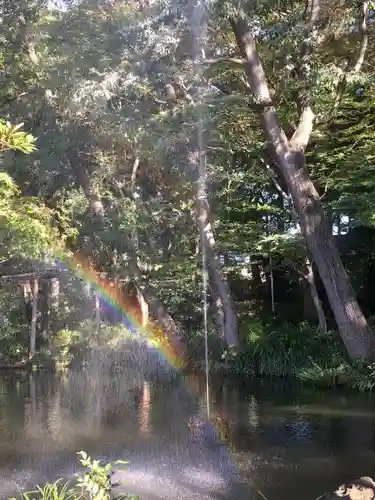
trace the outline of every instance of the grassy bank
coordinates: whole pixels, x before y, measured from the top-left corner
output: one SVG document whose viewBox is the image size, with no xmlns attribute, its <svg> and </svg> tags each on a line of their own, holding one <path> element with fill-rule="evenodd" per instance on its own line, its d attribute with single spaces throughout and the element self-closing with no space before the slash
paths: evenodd
<svg viewBox="0 0 375 500">
<path fill-rule="evenodd" d="M 333 331 L 324 334 L 318 333 L 307 323 L 293 324 L 260 321 L 249 317 L 243 317 L 240 323 L 241 348 L 235 354 L 224 351 L 214 331 L 210 333 L 209 344 L 211 370 L 231 373 L 242 376 L 295 378 L 305 383 L 327 388 L 341 386 L 363 391 L 375 391 L 375 363 L 354 363 L 349 360 L 342 341 L 337 332 Z M 79 369 L 92 364 L 97 353 L 101 359 L 105 351 L 105 362 L 110 365 L 114 374 L 130 366 L 140 369 L 148 363 L 142 361 L 145 354 L 131 332 L 122 326 L 103 326 L 97 333 L 92 322 L 85 322 L 75 331 L 65 329 L 60 331 L 49 340 L 31 360 L 21 356 L 8 355 L 5 362 L 0 363 L 0 369 L 51 370 Z M 203 368 L 204 352 L 204 340 L 201 330 L 187 333 L 185 339 L 191 368 Z M 127 346 L 123 344 L 124 339 L 128 341 Z"/>
<path fill-rule="evenodd" d="M 307 324 L 303 323 L 297 325 L 270 323 L 263 323 L 259 321 L 249 320 L 242 325 L 242 344 L 239 352 L 232 354 L 219 349 L 213 335 L 210 339 L 210 347 L 211 369 L 248 377 L 267 377 L 294 378 L 309 384 L 323 388 L 329 388 L 341 386 L 362 391 L 375 391 L 375 362 L 370 363 L 350 362 L 341 339 L 336 331 L 323 334 L 318 333 Z M 191 358 L 203 359 L 201 348 L 197 349 L 197 345 L 201 346 L 203 342 L 195 340 L 192 344 Z M 195 366 L 201 366 L 203 361 L 199 361 Z"/>
</svg>

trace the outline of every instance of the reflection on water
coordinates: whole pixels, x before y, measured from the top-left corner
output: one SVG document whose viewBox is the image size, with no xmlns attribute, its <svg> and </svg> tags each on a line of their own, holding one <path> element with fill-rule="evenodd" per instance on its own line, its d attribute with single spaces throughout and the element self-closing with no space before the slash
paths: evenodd
<svg viewBox="0 0 375 500">
<path fill-rule="evenodd" d="M 374 474 L 375 404 L 371 397 L 316 392 L 281 383 L 258 382 L 246 387 L 235 381 L 212 381 L 212 410 L 230 424 L 229 444 L 222 446 L 210 438 L 194 440 L 188 424 L 191 418 L 202 414 L 202 409 L 191 389 L 199 390 L 202 380 L 197 375 L 188 382 L 184 379 L 154 383 L 139 376 L 122 374 L 118 376 L 70 373 L 63 376 L 45 374 L 1 376 L 0 381 L 0 498 L 6 498 L 14 489 L 14 482 L 22 487 L 72 474 L 75 470 L 75 453 L 81 449 L 107 460 L 121 458 L 130 459 L 130 466 L 124 477 L 130 490 L 146 498 L 181 499 L 227 499 L 256 498 L 256 489 L 261 490 L 268 498 L 289 499 L 301 495 L 313 499 L 326 490 L 354 477 Z"/>
</svg>

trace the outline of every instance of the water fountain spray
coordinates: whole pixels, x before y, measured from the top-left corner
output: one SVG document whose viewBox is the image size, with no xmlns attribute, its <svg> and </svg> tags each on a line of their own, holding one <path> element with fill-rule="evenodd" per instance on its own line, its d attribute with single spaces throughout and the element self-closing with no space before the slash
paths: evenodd
<svg viewBox="0 0 375 500">
<path fill-rule="evenodd" d="M 203 62 L 205 58 L 204 39 L 206 34 L 207 24 L 206 16 L 207 12 L 207 3 L 202 0 L 196 0 L 191 18 L 191 26 L 194 36 L 193 49 L 192 47 L 193 70 L 198 80 L 196 88 L 197 92 L 196 110 L 198 110 L 196 126 L 197 140 L 197 150 L 195 153 L 195 161 L 198 172 L 198 182 L 197 201 L 200 213 L 198 217 L 200 236 L 202 262 L 202 270 L 203 324 L 205 344 L 204 348 L 205 354 L 206 401 L 206 407 L 207 419 L 210 419 L 210 397 L 209 374 L 208 330 L 208 274 L 206 242 L 207 236 L 207 209 L 208 205 L 207 192 L 206 157 L 204 145 L 204 130 L 202 116 L 202 97 L 201 86 Z"/>
<path fill-rule="evenodd" d="M 200 236 L 201 244 L 202 266 L 202 277 L 203 315 L 203 322 L 205 345 L 205 367 L 206 389 L 206 406 L 207 418 L 210 419 L 210 402 L 209 379 L 209 363 L 208 340 L 208 279 L 207 252 L 205 242 L 206 237 L 207 237 L 205 233 L 206 229 L 204 220 L 200 220 Z M 199 196 L 201 196 L 200 204 L 201 203 L 207 204 L 206 166 L 206 161 L 203 146 L 203 132 L 202 121 L 201 118 L 198 122 L 198 138 L 199 160 Z"/>
</svg>

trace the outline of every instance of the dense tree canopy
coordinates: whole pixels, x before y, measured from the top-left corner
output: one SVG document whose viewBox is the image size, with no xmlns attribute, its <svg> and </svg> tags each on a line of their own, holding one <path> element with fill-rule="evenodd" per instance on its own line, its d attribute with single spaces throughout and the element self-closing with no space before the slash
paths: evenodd
<svg viewBox="0 0 375 500">
<path fill-rule="evenodd" d="M 1 6 L 0 69 L 0 136 L 1 170 L 0 174 L 1 276 L 50 267 L 62 254 L 77 255 L 113 283 L 128 283 L 171 339 L 184 335 L 191 339 L 202 324 L 202 248 L 207 263 L 210 328 L 222 345 L 241 347 L 247 339 L 250 318 L 298 323 L 307 321 L 323 330 L 338 329 L 350 357 L 364 359 L 375 356 L 375 341 L 364 317 L 374 314 L 369 299 L 372 288 L 374 203 L 373 197 L 374 117 L 374 7 L 370 2 L 316 1 L 243 2 L 242 10 L 229 1 L 210 2 L 209 8 L 194 1 L 161 2 L 88 0 L 65 2 L 56 9 L 40 0 L 17 0 Z M 17 296 L 14 282 L 1 281 L 3 323 L 9 325 L 6 311 L 24 307 L 22 296 Z M 61 320 L 50 331 L 55 334 L 61 324 L 77 327 L 77 321 L 93 317 L 93 311 L 79 317 L 70 297 L 59 302 Z M 61 280 L 59 294 L 68 296 L 73 290 Z"/>
</svg>

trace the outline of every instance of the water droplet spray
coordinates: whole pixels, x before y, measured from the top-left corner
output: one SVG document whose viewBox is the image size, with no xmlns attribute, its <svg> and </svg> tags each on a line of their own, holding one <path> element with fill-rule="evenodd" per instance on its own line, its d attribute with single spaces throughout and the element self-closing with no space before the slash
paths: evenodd
<svg viewBox="0 0 375 500">
<path fill-rule="evenodd" d="M 203 62 L 205 58 L 204 41 L 206 36 L 207 26 L 207 2 L 200 0 L 195 0 L 195 3 L 190 21 L 194 40 L 192 49 L 193 69 L 197 79 L 197 99 L 196 103 L 197 117 L 196 125 L 197 141 L 198 183 L 198 203 L 200 207 L 207 211 L 208 202 L 207 197 L 207 184 L 206 157 L 204 145 L 204 131 L 202 115 L 202 98 Z M 210 419 L 210 395 L 209 372 L 208 328 L 208 272 L 206 242 L 207 236 L 206 217 L 198 217 L 201 247 L 202 283 L 203 320 L 204 338 L 206 393 L 206 407 L 207 419 Z"/>
</svg>

